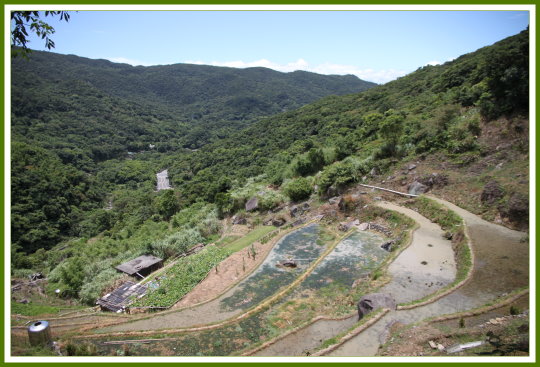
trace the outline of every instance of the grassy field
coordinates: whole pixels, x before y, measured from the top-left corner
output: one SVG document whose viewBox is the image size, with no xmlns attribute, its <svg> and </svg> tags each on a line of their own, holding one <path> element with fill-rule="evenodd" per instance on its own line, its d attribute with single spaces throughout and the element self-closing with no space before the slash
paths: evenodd
<svg viewBox="0 0 540 367">
<path fill-rule="evenodd" d="M 254 229 L 245 236 L 232 241 L 232 242 L 227 241 L 227 237 L 223 240 L 221 245 L 228 251 L 232 253 L 239 251 L 255 242 L 263 237 L 267 234 L 276 229 L 276 227 L 272 226 L 259 226 Z"/>
<path fill-rule="evenodd" d="M 216 245 L 219 247 L 224 247 L 237 240 L 241 238 L 242 238 L 242 236 L 236 235 L 232 235 L 230 236 L 226 236 L 216 242 Z"/>
</svg>

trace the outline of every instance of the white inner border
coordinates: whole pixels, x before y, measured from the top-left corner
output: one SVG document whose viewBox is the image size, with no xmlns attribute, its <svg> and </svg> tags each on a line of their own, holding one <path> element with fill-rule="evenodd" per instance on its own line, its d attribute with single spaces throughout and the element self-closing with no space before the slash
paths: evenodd
<svg viewBox="0 0 540 367">
<path fill-rule="evenodd" d="M 5 96 L 4 101 L 4 148 L 5 180 L 4 196 L 5 200 L 4 211 L 5 218 L 4 229 L 4 244 L 11 243 L 10 228 L 10 125 L 11 108 L 10 103 L 11 68 L 10 36 L 10 11 L 31 10 L 52 10 L 81 11 L 85 10 L 126 11 L 130 10 L 147 11 L 211 11 L 261 11 L 265 10 L 306 11 L 474 11 L 529 11 L 530 57 L 530 121 L 529 125 L 530 162 L 530 244 L 536 244 L 535 222 L 536 206 L 535 184 L 536 172 L 535 168 L 536 100 L 536 59 L 535 55 L 536 37 L 536 5 L 530 5 L 160 5 L 5 5 L 4 32 L 4 50 L 5 54 L 4 85 Z M 388 357 L 156 357 L 11 357 L 10 312 L 10 260 L 10 247 L 4 245 L 5 268 L 4 277 L 5 295 L 4 336 L 5 362 L 52 362 L 56 363 L 69 362 L 211 362 L 321 362 L 329 363 L 350 362 L 408 362 L 423 363 L 446 362 L 536 362 L 535 315 L 535 288 L 536 284 L 535 273 L 536 257 L 535 246 L 530 246 L 530 319 L 530 355 L 526 357 Z"/>
</svg>

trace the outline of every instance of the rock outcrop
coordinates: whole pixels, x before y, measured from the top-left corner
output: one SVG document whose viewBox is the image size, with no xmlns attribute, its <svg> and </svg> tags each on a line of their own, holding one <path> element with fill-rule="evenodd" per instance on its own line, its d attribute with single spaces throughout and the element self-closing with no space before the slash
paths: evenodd
<svg viewBox="0 0 540 367">
<path fill-rule="evenodd" d="M 511 221 L 519 223 L 528 223 L 529 213 L 529 202 L 528 198 L 524 195 L 519 193 L 513 193 L 508 201 L 505 206 L 498 209 L 501 211 L 501 214 L 508 218 Z"/>
<path fill-rule="evenodd" d="M 250 211 L 252 211 L 258 209 L 258 198 L 256 197 L 252 197 L 245 205 L 245 210 L 249 212 Z"/>
<path fill-rule="evenodd" d="M 305 202 L 306 203 L 296 205 L 290 208 L 290 213 L 291 217 L 296 217 L 302 215 L 305 211 L 309 210 L 310 206 L 309 203 Z"/>
<path fill-rule="evenodd" d="M 384 293 L 374 293 L 363 296 L 359 301 L 357 305 L 359 319 L 362 319 L 363 317 L 371 312 L 380 308 L 387 308 L 393 310 L 397 309 L 397 304 L 394 298 L 390 294 Z"/>
<path fill-rule="evenodd" d="M 360 221 L 357 219 L 347 222 L 342 222 L 339 224 L 339 228 L 340 230 L 345 232 L 352 228 L 354 226 L 356 226 L 360 225 Z"/>
<path fill-rule="evenodd" d="M 271 218 L 262 224 L 269 226 L 271 225 L 272 226 L 278 227 L 283 226 L 286 222 L 287 221 L 283 218 L 279 217 L 274 217 L 276 218 Z"/>
<path fill-rule="evenodd" d="M 427 192 L 428 188 L 429 187 L 423 184 L 418 181 L 415 181 L 409 185 L 408 189 L 408 193 L 412 195 L 418 195 Z"/>
<path fill-rule="evenodd" d="M 481 203 L 489 204 L 491 205 L 504 196 L 504 192 L 502 188 L 497 181 L 492 180 L 485 185 L 480 197 Z"/>
</svg>

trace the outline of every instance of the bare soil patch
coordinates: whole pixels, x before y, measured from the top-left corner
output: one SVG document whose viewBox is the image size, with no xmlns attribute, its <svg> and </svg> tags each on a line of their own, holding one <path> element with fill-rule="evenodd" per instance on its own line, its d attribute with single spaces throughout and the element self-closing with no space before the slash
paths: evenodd
<svg viewBox="0 0 540 367">
<path fill-rule="evenodd" d="M 200 283 L 189 293 L 171 308 L 183 308 L 188 307 L 210 300 L 223 293 L 232 286 L 255 270 L 266 257 L 276 242 L 281 237 L 276 237 L 264 244 L 257 242 L 253 244 L 256 254 L 254 259 L 251 255 L 251 245 L 231 255 L 218 265 L 217 271 L 211 271 L 205 279 Z M 237 228 L 235 234 L 239 233 L 241 229 Z M 247 227 L 245 226 L 234 226 L 232 227 Z"/>
</svg>

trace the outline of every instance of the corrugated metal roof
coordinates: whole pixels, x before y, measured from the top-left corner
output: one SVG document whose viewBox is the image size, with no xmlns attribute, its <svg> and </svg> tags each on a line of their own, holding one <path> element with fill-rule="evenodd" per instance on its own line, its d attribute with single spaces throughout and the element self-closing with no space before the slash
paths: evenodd
<svg viewBox="0 0 540 367">
<path fill-rule="evenodd" d="M 147 285 L 139 285 L 132 282 L 128 281 L 118 288 L 107 294 L 101 298 L 97 300 L 96 304 L 100 305 L 105 308 L 114 312 L 116 312 L 131 303 L 137 298 L 145 294 L 147 289 Z"/>
<path fill-rule="evenodd" d="M 116 269 L 128 274 L 132 275 L 136 273 L 153 265 L 162 261 L 162 259 L 151 255 L 143 255 L 124 263 L 117 266 L 116 265 Z"/>
</svg>

